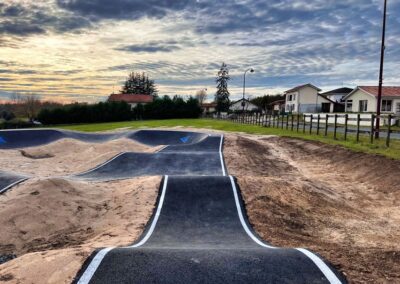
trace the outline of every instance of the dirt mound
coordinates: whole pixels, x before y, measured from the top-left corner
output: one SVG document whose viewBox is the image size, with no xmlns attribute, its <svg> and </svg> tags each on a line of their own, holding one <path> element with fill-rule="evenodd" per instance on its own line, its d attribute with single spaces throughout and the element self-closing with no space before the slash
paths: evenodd
<svg viewBox="0 0 400 284">
<path fill-rule="evenodd" d="M 124 138 L 103 143 L 88 143 L 73 139 L 63 139 L 46 145 L 13 150 L 0 150 L 0 168 L 10 171 L 32 175 L 38 177 L 45 177 L 67 175 L 82 172 L 90 169 L 108 160 L 121 152 L 153 152 L 161 147 L 150 147 L 139 143 L 129 139 Z"/>
<path fill-rule="evenodd" d="M 350 151 L 342 148 L 323 144 L 285 138 L 262 138 L 258 136 L 244 136 L 227 135 L 225 145 L 225 160 L 230 174 L 237 176 L 250 221 L 258 233 L 266 240 L 275 246 L 298 247 L 307 247 L 319 253 L 347 275 L 349 280 L 354 283 L 392 283 L 400 281 L 400 268 L 398 264 L 400 256 L 400 209 L 400 189 L 399 162 L 388 159 Z M 378 165 L 373 164 L 374 159 Z"/>
<path fill-rule="evenodd" d="M 13 283 L 40 283 L 45 279 L 50 283 L 70 283 L 84 261 L 91 252 L 97 247 L 127 245 L 133 242 L 142 232 L 152 213 L 156 200 L 160 181 L 160 177 L 144 177 L 135 179 L 98 183 L 87 183 L 54 178 L 29 180 L 17 186 L 0 197 L 0 226 L 2 230 L 0 236 L 0 255 L 15 255 L 19 257 L 0 265 L 0 279 L 8 279 Z"/>
</svg>

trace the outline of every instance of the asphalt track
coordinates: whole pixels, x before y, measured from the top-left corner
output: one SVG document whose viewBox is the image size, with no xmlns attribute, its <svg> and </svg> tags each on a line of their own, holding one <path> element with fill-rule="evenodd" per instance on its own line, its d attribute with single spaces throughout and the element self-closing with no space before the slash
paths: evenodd
<svg viewBox="0 0 400 284">
<path fill-rule="evenodd" d="M 71 138 L 91 142 L 101 142 L 124 137 L 152 146 L 161 145 L 169 145 L 156 153 L 123 153 L 87 172 L 74 176 L 76 178 L 96 181 L 125 178 L 144 175 L 164 175 L 160 188 L 155 211 L 140 238 L 130 247 L 104 248 L 94 252 L 85 262 L 75 278 L 74 283 L 84 284 L 89 283 L 346 283 L 345 278 L 321 258 L 305 249 L 293 249 L 273 247 L 262 241 L 254 232 L 248 222 L 238 186 L 234 178 L 227 175 L 222 153 L 223 136 L 175 131 L 144 130 L 128 132 L 104 134 L 87 134 L 76 132 L 44 129 L 46 130 L 0 131 L 0 148 L 7 149 L 42 145 L 64 138 Z M 0 188 L 9 188 L 14 184 L 22 181 L 28 177 L 0 171 Z"/>
<path fill-rule="evenodd" d="M 318 256 L 305 249 L 285 249 L 272 247 L 258 238 L 249 225 L 238 186 L 233 177 L 227 176 L 222 155 L 222 136 L 217 143 L 217 136 L 208 136 L 190 145 L 168 146 L 160 152 L 147 156 L 149 162 L 137 153 L 130 157 L 123 154 L 90 173 L 93 179 L 98 178 L 110 171 L 114 176 L 118 171 L 138 174 L 142 170 L 137 168 L 140 162 L 145 169 L 141 174 L 168 172 L 177 172 L 181 175 L 170 176 L 165 175 L 160 188 L 156 209 L 143 234 L 134 244 L 128 247 L 112 248 L 103 248 L 93 253 L 87 260 L 75 278 L 74 283 L 84 284 L 89 283 L 346 283 L 344 277 Z M 211 174 L 206 175 L 208 170 L 198 171 L 198 164 L 201 158 L 205 160 L 200 167 L 209 166 Z M 185 156 L 186 162 L 179 165 L 172 161 Z M 166 165 L 164 156 L 172 155 Z M 215 163 L 218 158 L 221 163 Z M 188 167 L 179 169 L 176 167 Z"/>
</svg>

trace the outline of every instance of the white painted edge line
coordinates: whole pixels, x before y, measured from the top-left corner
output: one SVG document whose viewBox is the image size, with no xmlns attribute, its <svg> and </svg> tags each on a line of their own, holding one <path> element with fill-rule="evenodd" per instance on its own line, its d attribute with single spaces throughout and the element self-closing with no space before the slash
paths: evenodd
<svg viewBox="0 0 400 284">
<path fill-rule="evenodd" d="M 241 206 L 240 205 L 239 199 L 236 186 L 234 180 L 232 176 L 229 176 L 231 183 L 235 201 L 238 214 L 241 224 L 245 231 L 252 240 L 261 246 L 272 249 L 277 249 L 277 247 L 270 246 L 262 242 L 255 236 L 254 235 L 248 227 L 244 219 Z"/>
<path fill-rule="evenodd" d="M 223 176 L 226 176 L 225 168 L 224 163 L 222 151 L 223 137 L 225 136 L 221 135 L 221 137 L 219 151 L 220 158 L 222 170 Z"/>
<path fill-rule="evenodd" d="M 110 248 L 105 248 L 99 251 L 93 259 L 77 283 L 80 284 L 88 284 L 104 258 L 108 252 L 116 247 L 108 247 Z M 168 179 L 167 174 L 164 179 L 163 187 L 156 213 L 149 230 L 144 238 L 138 243 L 134 245 L 126 247 L 124 248 L 133 248 L 138 247 L 144 244 L 149 239 L 152 234 L 154 230 L 160 215 L 164 200 L 165 196 Z"/>
<path fill-rule="evenodd" d="M 74 176 L 77 176 L 89 173 L 98 169 L 101 167 L 102 167 L 111 162 L 120 156 L 128 152 L 122 152 L 118 154 L 112 158 L 95 167 L 91 169 L 80 173 L 74 174 Z"/>
<path fill-rule="evenodd" d="M 296 250 L 300 251 L 313 261 L 313 262 L 320 270 L 331 284 L 342 284 L 342 283 L 333 272 L 325 263 L 325 262 L 321 260 L 318 256 L 304 248 L 297 248 Z"/>
<path fill-rule="evenodd" d="M 168 175 L 166 175 L 164 179 L 164 181 L 162 191 L 157 209 L 152 223 L 146 235 L 139 243 L 129 246 L 129 248 L 133 248 L 138 247 L 144 244 L 145 244 L 152 234 L 153 233 L 159 218 L 164 201 L 165 197 L 168 180 Z"/>
<path fill-rule="evenodd" d="M 320 270 L 331 284 L 340 284 L 342 283 L 328 266 L 317 256 L 311 252 L 305 249 L 301 248 L 296 248 L 296 250 L 300 251 L 310 259 Z M 251 231 L 248 227 L 244 219 L 238 196 L 237 189 L 233 177 L 229 175 L 231 182 L 232 188 L 237 209 L 240 221 L 244 229 L 251 239 L 261 246 L 272 249 L 279 249 L 278 247 L 270 246 L 265 244 L 258 239 Z"/>
<path fill-rule="evenodd" d="M 99 251 L 93 259 L 77 283 L 80 284 L 88 284 L 99 266 L 102 261 L 108 252 L 114 248 L 115 247 L 108 247 L 110 248 L 105 248 Z"/>
<path fill-rule="evenodd" d="M 28 179 L 30 178 L 27 177 L 25 178 L 20 179 L 9 185 L 1 189 L 0 190 L 0 194 L 1 194 L 14 186 L 27 180 Z"/>
<path fill-rule="evenodd" d="M 165 145 L 159 149 L 153 153 L 157 153 L 160 152 L 168 147 L 170 145 Z"/>
</svg>

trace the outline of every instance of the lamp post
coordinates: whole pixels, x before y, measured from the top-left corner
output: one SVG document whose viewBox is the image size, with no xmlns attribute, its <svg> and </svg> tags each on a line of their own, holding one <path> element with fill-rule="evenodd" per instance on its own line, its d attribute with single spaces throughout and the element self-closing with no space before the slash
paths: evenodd
<svg viewBox="0 0 400 284">
<path fill-rule="evenodd" d="M 376 119 L 375 136 L 376 139 L 379 139 L 380 125 L 381 104 L 382 96 L 383 75 L 384 56 L 385 50 L 385 39 L 386 21 L 387 1 L 388 0 L 384 0 L 383 24 L 382 28 L 382 32 L 381 53 L 380 62 L 379 83 L 378 91 L 377 106 L 377 115 Z"/>
<path fill-rule="evenodd" d="M 253 68 L 251 68 L 247 69 L 244 73 L 243 80 L 243 94 L 242 107 L 242 111 L 244 114 L 245 102 L 245 86 L 246 74 L 249 70 L 251 74 L 252 72 L 253 74 L 254 70 Z"/>
</svg>

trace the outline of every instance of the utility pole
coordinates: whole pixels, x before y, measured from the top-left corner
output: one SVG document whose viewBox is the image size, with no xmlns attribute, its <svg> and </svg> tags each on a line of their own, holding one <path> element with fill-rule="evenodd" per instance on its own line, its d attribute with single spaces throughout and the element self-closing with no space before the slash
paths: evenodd
<svg viewBox="0 0 400 284">
<path fill-rule="evenodd" d="M 380 124 L 381 107 L 382 95 L 383 75 L 384 56 L 385 52 L 385 41 L 386 21 L 387 1 L 388 0 L 384 0 L 383 24 L 382 31 L 381 53 L 380 63 L 379 82 L 378 92 L 377 107 L 376 127 L 375 128 L 375 138 L 379 140 Z"/>
</svg>

